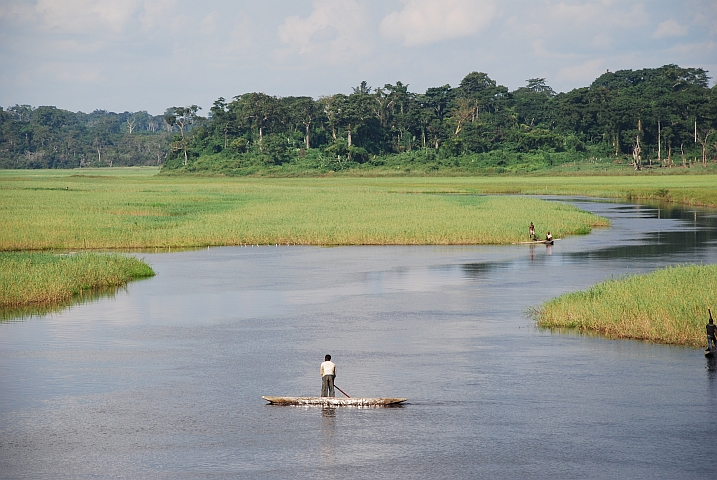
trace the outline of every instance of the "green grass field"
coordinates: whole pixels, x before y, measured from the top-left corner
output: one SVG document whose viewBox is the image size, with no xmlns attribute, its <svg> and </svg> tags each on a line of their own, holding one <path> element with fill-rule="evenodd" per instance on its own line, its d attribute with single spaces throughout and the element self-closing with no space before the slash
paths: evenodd
<svg viewBox="0 0 717 480">
<path fill-rule="evenodd" d="M 253 244 L 367 245 L 376 244 L 502 244 L 526 240 L 528 223 L 534 223 L 540 236 L 549 229 L 555 237 L 589 233 L 592 227 L 608 225 L 607 221 L 569 206 L 518 196 L 485 196 L 469 194 L 517 192 L 529 187 L 537 193 L 552 193 L 555 187 L 546 187 L 543 182 L 526 187 L 505 178 L 503 184 L 481 178 L 304 178 L 286 179 L 171 177 L 154 175 L 157 169 L 103 169 L 75 171 L 0 171 L 0 223 L 6 226 L 0 233 L 0 250 L 95 249 L 155 248 Z"/>
<path fill-rule="evenodd" d="M 607 337 L 644 340 L 660 343 L 698 347 L 706 345 L 705 328 L 708 318 L 708 307 L 714 312 L 717 305 L 717 265 L 704 266 L 686 266 L 663 269 L 644 275 L 633 276 L 600 283 L 583 292 L 573 292 L 548 301 L 532 312 L 540 328 L 566 328 L 598 333 Z"/>
<path fill-rule="evenodd" d="M 85 292 L 100 288 L 124 285 L 130 280 L 154 275 L 153 269 L 137 258 L 115 254 L 83 253 L 68 255 L 57 255 L 50 253 L 13 253 L 0 253 L 0 309 L 16 309 L 29 306 L 42 306 L 59 304 Z"/>
</svg>

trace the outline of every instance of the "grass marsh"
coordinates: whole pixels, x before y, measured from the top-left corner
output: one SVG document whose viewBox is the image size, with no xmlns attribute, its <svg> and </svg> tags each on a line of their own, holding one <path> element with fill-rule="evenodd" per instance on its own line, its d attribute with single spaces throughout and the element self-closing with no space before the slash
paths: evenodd
<svg viewBox="0 0 717 480">
<path fill-rule="evenodd" d="M 136 258 L 115 254 L 83 253 L 68 255 L 58 255 L 50 253 L 32 253 L 13 252 L 0 254 L 0 309 L 20 309 L 30 306 L 43 306 L 63 303 L 84 292 L 103 288 L 121 286 L 133 279 L 155 275 L 148 265 Z"/>
<path fill-rule="evenodd" d="M 533 222 L 541 236 L 549 229 L 555 237 L 588 233 L 592 227 L 609 225 L 607 221 L 569 206 L 525 197 L 465 195 L 501 190 L 477 178 L 315 178 L 305 179 L 209 178 L 152 176 L 157 170 L 131 170 L 129 175 L 122 175 L 120 168 L 69 173 L 61 172 L 0 172 L 0 222 L 7 227 L 0 233 L 0 250 L 95 249 L 152 248 L 255 244 L 357 245 L 386 244 L 503 244 L 527 239 L 527 224 Z"/>
<path fill-rule="evenodd" d="M 569 293 L 546 302 L 532 312 L 540 328 L 567 328 L 598 333 L 610 338 L 636 339 L 660 343 L 698 347 L 706 345 L 705 328 L 708 318 L 708 307 L 715 311 L 717 295 L 717 265 L 702 266 L 692 265 L 662 269 L 649 274 L 632 276 L 602 282 L 584 291 Z"/>
</svg>

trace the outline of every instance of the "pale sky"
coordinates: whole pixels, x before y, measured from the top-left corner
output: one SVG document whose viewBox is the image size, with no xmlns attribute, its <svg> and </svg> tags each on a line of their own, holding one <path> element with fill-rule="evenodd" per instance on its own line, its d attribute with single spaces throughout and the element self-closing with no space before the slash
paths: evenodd
<svg viewBox="0 0 717 480">
<path fill-rule="evenodd" d="M 115 112 L 146 110 L 155 115 L 174 105 L 200 105 L 205 115 L 215 100 L 255 91 L 277 96 L 302 95 L 317 96 L 349 92 L 363 80 L 374 87 L 401 80 L 411 91 L 422 93 L 429 87 L 449 84 L 455 87 L 467 73 L 480 71 L 512 90 L 524 85 L 527 78 L 544 77 L 557 92 L 589 85 L 597 76 L 608 70 L 649 68 L 672 63 L 685 67 L 701 67 L 717 78 L 717 0 L 512 0 L 254 0 L 0 0 L 0 106 L 7 107 L 17 104 L 50 105 L 74 111 L 110 110 Z"/>
</svg>

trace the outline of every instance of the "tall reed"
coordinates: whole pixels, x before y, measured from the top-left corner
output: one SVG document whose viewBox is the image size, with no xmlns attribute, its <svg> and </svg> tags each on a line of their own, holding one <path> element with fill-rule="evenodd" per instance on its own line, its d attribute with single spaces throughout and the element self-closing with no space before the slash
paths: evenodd
<svg viewBox="0 0 717 480">
<path fill-rule="evenodd" d="M 31 305 L 50 305 L 64 302 L 85 291 L 106 287 L 121 286 L 133 279 L 155 275 L 152 269 L 144 262 L 134 257 L 115 254 L 83 253 L 68 255 L 58 255 L 50 253 L 15 253 L 0 253 L 0 309 L 16 308 Z"/>
<path fill-rule="evenodd" d="M 708 308 L 712 309 L 713 315 L 717 315 L 717 265 L 702 266 L 692 265 L 665 268 L 648 274 L 632 276 L 602 282 L 584 291 L 569 293 L 548 301 L 532 312 L 540 328 L 567 328 L 595 332 L 610 338 L 621 338 L 645 340 L 658 343 L 693 346 L 702 346 L 706 345 L 705 328 L 708 317 Z"/>
</svg>

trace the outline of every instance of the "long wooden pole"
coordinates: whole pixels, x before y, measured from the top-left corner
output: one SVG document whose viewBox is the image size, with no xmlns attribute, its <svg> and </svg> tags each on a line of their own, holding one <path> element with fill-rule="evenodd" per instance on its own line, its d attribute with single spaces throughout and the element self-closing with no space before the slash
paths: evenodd
<svg viewBox="0 0 717 480">
<path fill-rule="evenodd" d="M 334 383 L 334 387 L 337 389 L 348 398 L 352 398 L 337 386 Z"/>
</svg>

